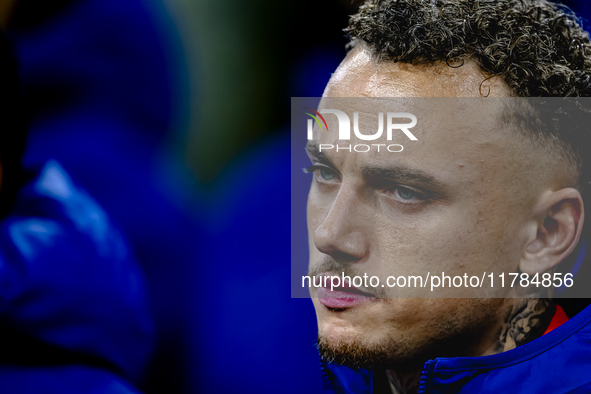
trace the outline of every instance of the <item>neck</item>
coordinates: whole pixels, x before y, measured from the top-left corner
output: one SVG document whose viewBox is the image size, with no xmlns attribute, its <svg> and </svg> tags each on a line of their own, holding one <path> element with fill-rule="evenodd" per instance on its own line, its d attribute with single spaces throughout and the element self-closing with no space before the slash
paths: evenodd
<svg viewBox="0 0 591 394">
<path fill-rule="evenodd" d="M 556 306 L 548 299 L 541 299 L 533 298 L 531 299 L 517 300 L 511 312 L 507 317 L 503 325 L 494 354 L 510 350 L 529 342 L 541 336 L 548 326 L 556 310 Z"/>
<path fill-rule="evenodd" d="M 413 394 L 418 392 L 420 382 L 421 370 L 413 372 L 406 374 L 399 374 L 392 370 L 385 371 L 386 372 L 391 390 L 393 394 Z"/>
<path fill-rule="evenodd" d="M 548 299 L 543 299 L 534 298 L 530 299 L 516 299 L 509 314 L 505 318 L 501 326 L 500 332 L 492 346 L 487 346 L 488 350 L 481 354 L 475 354 L 471 356 L 481 356 L 501 353 L 515 348 L 540 337 L 544 332 L 548 326 L 556 310 L 555 305 Z M 392 393 L 395 394 L 413 394 L 418 392 L 422 369 L 403 374 L 398 373 L 392 369 L 386 372 Z"/>
</svg>

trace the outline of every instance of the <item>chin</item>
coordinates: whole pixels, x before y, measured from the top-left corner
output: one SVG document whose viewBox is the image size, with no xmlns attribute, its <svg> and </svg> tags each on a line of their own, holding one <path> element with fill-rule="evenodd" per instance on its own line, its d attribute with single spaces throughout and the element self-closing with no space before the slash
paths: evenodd
<svg viewBox="0 0 591 394">
<path fill-rule="evenodd" d="M 425 332 L 423 327 L 405 320 L 406 315 L 400 314 L 393 319 L 392 313 L 386 314 L 383 308 L 384 304 L 365 305 L 341 311 L 335 312 L 318 303 L 321 309 L 317 310 L 318 324 L 318 348 L 320 355 L 324 360 L 353 368 L 380 368 L 395 369 L 401 371 L 414 368 L 420 368 L 431 354 L 430 350 L 437 346 L 433 342 L 433 338 L 438 336 L 431 330 Z"/>
<path fill-rule="evenodd" d="M 415 352 L 415 348 L 404 342 L 396 338 L 385 336 L 367 335 L 363 336 L 343 331 L 338 330 L 334 332 L 320 333 L 318 337 L 317 346 L 321 358 L 327 362 L 347 366 L 351 368 L 357 368 L 370 369 L 374 368 L 395 369 L 399 370 L 422 365 L 423 361 Z"/>
<path fill-rule="evenodd" d="M 408 350 L 398 337 L 396 332 L 391 332 L 385 327 L 374 324 L 367 324 L 367 319 L 356 319 L 353 313 L 346 314 L 330 312 L 318 319 L 318 349 L 321 357 L 328 362 L 335 363 L 353 368 L 369 368 L 393 366 L 406 361 L 405 354 Z"/>
</svg>

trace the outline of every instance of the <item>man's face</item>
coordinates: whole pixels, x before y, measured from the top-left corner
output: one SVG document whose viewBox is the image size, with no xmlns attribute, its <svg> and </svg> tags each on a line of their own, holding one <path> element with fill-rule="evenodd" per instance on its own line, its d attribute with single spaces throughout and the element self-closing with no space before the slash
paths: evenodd
<svg viewBox="0 0 591 394">
<path fill-rule="evenodd" d="M 532 223 L 531 208 L 542 187 L 534 182 L 533 154 L 523 147 L 523 140 L 514 134 L 498 129 L 498 117 L 502 107 L 499 99 L 480 98 L 482 89 L 490 96 L 505 97 L 509 91 L 499 79 L 480 86 L 485 77 L 471 62 L 459 68 L 374 62 L 362 46 L 351 51 L 330 80 L 324 94 L 333 104 L 341 97 L 479 97 L 463 101 L 460 107 L 429 105 L 434 101 L 405 99 L 404 112 L 411 112 L 420 120 L 412 130 L 418 141 L 410 141 L 401 134 L 402 152 L 360 153 L 330 150 L 318 155 L 319 144 L 338 144 L 335 133 L 317 133 L 307 147 L 315 169 L 308 200 L 307 212 L 310 252 L 310 271 L 315 274 L 338 275 L 344 270 L 359 275 L 378 276 L 383 284 L 387 276 L 435 274 L 480 276 L 484 273 L 516 272 L 527 241 L 526 233 Z M 396 298 L 395 288 L 365 289 L 360 290 L 385 298 L 366 298 L 358 303 L 337 305 L 318 296 L 318 288 L 310 288 L 318 319 L 320 349 L 362 364 L 374 361 L 394 366 L 437 356 L 482 355 L 490 352 L 500 329 L 499 322 L 507 312 L 510 302 L 502 299 L 474 299 Z M 360 129 L 375 130 L 378 110 L 361 106 L 350 110 L 359 113 Z M 329 129 L 336 129 L 336 117 L 327 115 Z M 365 143 L 352 137 L 350 144 Z"/>
</svg>

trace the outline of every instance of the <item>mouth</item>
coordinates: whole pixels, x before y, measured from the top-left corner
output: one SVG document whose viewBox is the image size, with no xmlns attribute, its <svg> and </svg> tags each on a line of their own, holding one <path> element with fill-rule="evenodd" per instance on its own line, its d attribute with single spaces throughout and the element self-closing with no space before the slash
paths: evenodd
<svg viewBox="0 0 591 394">
<path fill-rule="evenodd" d="M 357 305 L 367 302 L 377 300 L 375 295 L 353 286 L 349 286 L 345 285 L 345 286 L 334 287 L 332 290 L 330 287 L 318 287 L 318 293 L 317 295 L 320 303 L 328 309 L 335 312 L 340 312 Z"/>
</svg>

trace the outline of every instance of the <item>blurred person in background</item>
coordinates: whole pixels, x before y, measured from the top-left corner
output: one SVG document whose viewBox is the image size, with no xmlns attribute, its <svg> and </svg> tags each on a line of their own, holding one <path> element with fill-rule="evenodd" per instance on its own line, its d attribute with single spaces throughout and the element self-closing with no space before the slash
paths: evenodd
<svg viewBox="0 0 591 394">
<path fill-rule="evenodd" d="M 175 29 L 163 4 L 157 1 L 127 0 L 70 0 L 48 1 L 21 0 L 5 3 L 5 25 L 18 62 L 21 94 L 25 117 L 28 122 L 28 142 L 22 161 L 25 168 L 40 168 L 49 161 L 65 169 L 74 184 L 81 186 L 93 196 L 108 214 L 110 225 L 100 231 L 117 233 L 117 229 L 123 232 L 128 258 L 139 260 L 141 268 L 135 266 L 136 275 L 147 278 L 147 295 L 140 280 L 128 284 L 128 292 L 148 304 L 145 317 L 154 315 L 156 340 L 152 347 L 151 334 L 145 339 L 140 332 L 118 345 L 122 353 L 135 342 L 147 341 L 142 352 L 134 351 L 125 368 L 126 376 L 145 392 L 180 393 L 187 373 L 184 341 L 189 337 L 183 320 L 188 314 L 188 271 L 195 262 L 201 234 L 198 225 L 185 213 L 182 204 L 183 186 L 174 159 L 167 153 L 166 146 L 175 142 L 167 137 L 182 125 L 188 93 L 184 92 L 186 73 L 176 41 Z M 87 277 L 93 272 L 90 266 L 78 271 L 80 289 L 94 289 Z M 97 330 L 118 323 L 124 328 L 127 321 L 114 313 L 111 319 L 95 322 Z M 68 271 L 46 272 L 48 282 L 68 277 Z M 98 304 L 87 308 L 89 314 L 101 312 Z M 106 280 L 101 291 L 108 292 L 113 285 Z M 85 292 L 72 292 L 71 298 L 84 297 Z M 85 216 L 86 212 L 71 212 L 72 217 Z M 108 348 L 97 341 L 94 346 Z"/>
<path fill-rule="evenodd" d="M 54 160 L 45 161 L 34 167 L 23 167 L 22 162 L 27 132 L 27 127 L 19 91 L 17 68 L 12 46 L 3 34 L 0 38 L 0 109 L 3 127 L 0 139 L 0 348 L 0 391 L 7 393 L 85 393 L 98 392 L 118 394 L 138 393 L 132 382 L 136 381 L 152 349 L 153 323 L 147 307 L 144 277 L 122 235 L 113 225 L 103 210 L 87 192 L 75 185 L 59 163 Z"/>
</svg>

